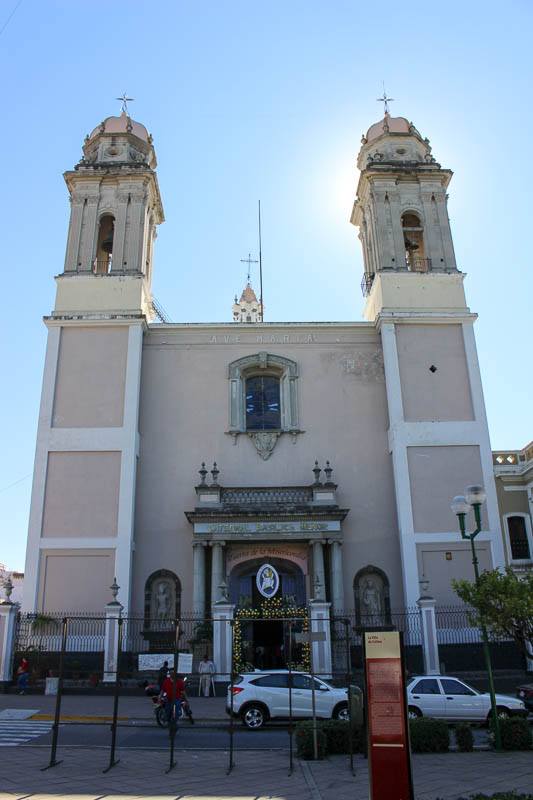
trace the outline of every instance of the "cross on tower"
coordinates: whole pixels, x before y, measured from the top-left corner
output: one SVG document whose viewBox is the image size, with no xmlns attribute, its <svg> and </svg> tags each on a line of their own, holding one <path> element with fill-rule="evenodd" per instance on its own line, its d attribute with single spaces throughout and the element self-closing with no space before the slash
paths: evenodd
<svg viewBox="0 0 533 800">
<path fill-rule="evenodd" d="M 128 114 L 127 102 L 131 102 L 135 100 L 133 99 L 135 98 L 127 97 L 125 91 L 122 96 L 115 98 L 119 101 L 121 101 L 121 113 L 125 113 Z"/>
<path fill-rule="evenodd" d="M 256 260 L 251 259 L 251 254 L 249 253 L 247 259 L 240 259 L 241 263 L 245 263 L 248 265 L 247 278 L 247 282 L 250 283 L 250 268 L 251 264 L 256 263 L 254 264 L 260 263 Z"/>
<path fill-rule="evenodd" d="M 384 115 L 388 115 L 389 111 L 388 103 L 394 101 L 394 98 L 391 98 L 386 95 L 385 86 L 383 86 L 383 96 L 377 99 L 378 102 L 383 102 L 384 104 Z"/>
</svg>

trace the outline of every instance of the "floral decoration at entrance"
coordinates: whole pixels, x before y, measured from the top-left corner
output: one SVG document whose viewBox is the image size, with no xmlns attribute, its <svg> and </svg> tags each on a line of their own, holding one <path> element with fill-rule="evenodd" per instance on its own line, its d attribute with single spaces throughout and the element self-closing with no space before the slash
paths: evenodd
<svg viewBox="0 0 533 800">
<path fill-rule="evenodd" d="M 243 636 L 243 628 L 246 623 L 278 620 L 283 623 L 283 635 L 284 641 L 291 629 L 293 638 L 291 645 L 292 657 L 291 669 L 305 671 L 309 671 L 311 664 L 309 642 L 294 643 L 294 633 L 309 633 L 309 614 L 307 608 L 290 605 L 281 598 L 272 598 L 264 601 L 259 607 L 236 609 L 233 626 L 233 671 L 237 672 L 254 669 L 253 665 L 246 658 Z"/>
</svg>

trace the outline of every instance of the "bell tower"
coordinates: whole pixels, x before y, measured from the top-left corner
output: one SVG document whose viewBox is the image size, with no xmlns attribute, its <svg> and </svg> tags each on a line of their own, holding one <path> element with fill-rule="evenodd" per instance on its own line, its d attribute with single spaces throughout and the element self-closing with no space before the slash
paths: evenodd
<svg viewBox="0 0 533 800">
<path fill-rule="evenodd" d="M 156 174 L 156 157 L 151 136 L 143 125 L 131 119 L 125 111 L 118 117 L 108 117 L 86 137 L 80 162 L 65 175 L 71 206 L 64 270 L 56 278 L 56 298 L 53 312 L 44 319 L 48 334 L 33 480 L 26 562 L 24 611 L 100 612 L 111 597 L 109 589 L 115 575 L 120 588 L 118 599 L 127 611 L 129 604 L 134 541 L 134 506 L 139 437 L 138 422 L 143 340 L 146 327 L 154 315 L 151 291 L 154 241 L 157 227 L 164 219 Z"/>
<path fill-rule="evenodd" d="M 450 506 L 452 496 L 463 493 L 467 485 L 479 483 L 487 489 L 487 503 L 483 523 L 484 569 L 504 565 L 489 436 L 473 327 L 476 317 L 467 306 L 463 286 L 464 275 L 457 266 L 447 208 L 447 191 L 453 173 L 436 162 L 429 143 L 408 119 L 391 117 L 386 110 L 384 118 L 370 127 L 363 139 L 357 162 L 360 174 L 351 220 L 358 228 L 364 256 L 364 273 L 361 286 L 365 299 L 364 316 L 381 333 L 389 414 L 389 442 L 395 483 L 405 603 L 413 606 L 420 595 L 419 581 L 425 577 L 441 595 L 449 593 L 450 603 L 455 602 L 450 578 L 458 576 L 457 563 L 469 570 L 468 552 L 460 538 Z"/>
<path fill-rule="evenodd" d="M 403 302 L 397 291 L 399 275 L 411 292 L 415 286 L 424 287 L 423 295 L 431 294 L 431 299 L 419 296 L 417 301 L 466 307 L 462 287 L 463 276 L 458 272 L 447 210 L 447 189 L 453 173 L 436 162 L 427 138 L 423 138 L 414 125 L 402 117 L 392 118 L 387 112 L 382 120 L 371 127 L 363 138 L 357 164 L 361 174 L 350 222 L 358 226 L 364 260 L 363 293 L 367 300 L 364 317 L 372 321 L 382 307 L 381 303 L 390 303 L 392 308 Z M 437 296 L 444 286 L 448 287 L 445 296 L 439 300 Z M 429 280 L 408 277 L 431 275 Z M 452 276 L 444 281 L 434 276 Z M 412 309 L 411 297 L 406 305 Z M 434 293 L 430 287 L 438 287 Z"/>
<path fill-rule="evenodd" d="M 107 118 L 86 137 L 83 147 L 83 157 L 73 170 L 67 171 L 64 176 L 70 194 L 71 208 L 64 271 L 57 279 L 57 295 L 55 313 L 67 311 L 134 311 L 152 318 L 151 287 L 154 244 L 157 226 L 165 220 L 155 171 L 157 163 L 152 139 L 145 127 L 123 112 L 120 116 Z M 106 280 L 93 280 L 95 276 Z"/>
</svg>

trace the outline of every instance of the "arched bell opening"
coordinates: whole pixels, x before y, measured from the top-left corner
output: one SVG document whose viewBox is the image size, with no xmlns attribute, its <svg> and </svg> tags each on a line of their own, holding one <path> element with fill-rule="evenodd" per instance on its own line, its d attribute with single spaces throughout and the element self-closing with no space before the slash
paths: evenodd
<svg viewBox="0 0 533 800">
<path fill-rule="evenodd" d="M 405 250 L 405 258 L 407 269 L 411 271 L 422 272 L 427 272 L 430 268 L 430 260 L 426 258 L 423 227 L 419 216 L 413 212 L 407 212 L 403 214 L 401 219 Z"/>
<path fill-rule="evenodd" d="M 108 274 L 111 270 L 113 250 L 115 218 L 110 214 L 105 214 L 100 219 L 97 244 L 96 258 L 94 264 L 94 272 L 97 274 Z"/>
</svg>

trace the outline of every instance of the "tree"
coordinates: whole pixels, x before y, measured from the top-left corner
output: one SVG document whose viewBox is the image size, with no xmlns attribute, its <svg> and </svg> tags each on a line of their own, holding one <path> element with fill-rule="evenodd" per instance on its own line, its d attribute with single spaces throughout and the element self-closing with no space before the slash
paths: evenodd
<svg viewBox="0 0 533 800">
<path fill-rule="evenodd" d="M 473 623 L 478 626 L 483 623 L 494 634 L 514 639 L 525 656 L 530 655 L 526 647 L 533 647 L 533 570 L 518 578 L 511 568 L 507 567 L 504 574 L 497 569 L 483 572 L 476 584 L 466 580 L 453 580 L 453 587 L 460 599 L 472 608 L 471 616 Z"/>
</svg>

